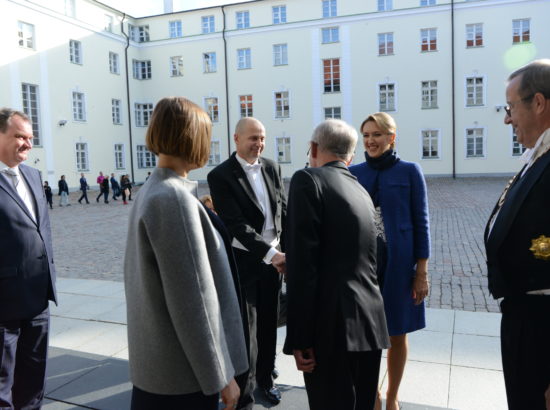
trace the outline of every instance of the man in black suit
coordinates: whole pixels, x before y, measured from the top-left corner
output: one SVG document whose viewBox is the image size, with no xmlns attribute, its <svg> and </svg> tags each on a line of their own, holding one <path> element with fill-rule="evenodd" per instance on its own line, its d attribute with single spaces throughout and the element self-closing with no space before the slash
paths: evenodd
<svg viewBox="0 0 550 410">
<path fill-rule="evenodd" d="M 315 129 L 310 146 L 310 163 L 312 167 L 297 171 L 291 180 L 286 230 L 287 280 L 288 311 L 287 316 L 287 335 L 283 353 L 294 355 L 298 370 L 303 370 L 310 408 L 314 410 L 354 410 L 373 409 L 376 397 L 381 355 L 381 350 L 390 346 L 382 298 L 376 278 L 376 233 L 373 204 L 369 195 L 348 170 L 357 141 L 357 132 L 341 120 L 326 120 Z"/>
<path fill-rule="evenodd" d="M 249 346 L 250 368 L 247 386 L 242 386 L 242 392 L 238 407 L 251 409 L 254 403 L 253 394 L 256 382 L 268 400 L 276 404 L 280 402 L 282 396 L 273 381 L 276 351 L 277 324 L 279 296 L 282 278 L 280 272 L 284 271 L 285 255 L 281 251 L 281 235 L 286 213 L 286 200 L 280 167 L 274 162 L 260 156 L 265 146 L 265 129 L 261 122 L 251 117 L 241 119 L 237 124 L 234 136 L 237 151 L 228 159 L 211 171 L 208 175 L 208 182 L 216 211 L 227 227 L 232 237 L 232 244 L 238 267 L 243 296 L 247 305 L 250 340 Z"/>
<path fill-rule="evenodd" d="M 501 349 L 505 382 L 509 408 L 513 410 L 550 410 L 550 59 L 535 61 L 509 75 L 506 93 L 507 102 L 505 123 L 513 126 L 518 142 L 527 148 L 523 156 L 525 165 L 506 188 L 490 216 L 485 232 L 489 289 L 494 298 L 502 298 Z"/>
<path fill-rule="evenodd" d="M 48 342 L 49 313 L 48 306 L 49 300 L 55 301 L 55 271 L 53 262 L 50 225 L 46 200 L 39 171 L 22 164 L 32 146 L 32 128 L 29 118 L 23 113 L 3 107 L 0 111 L 0 320 L 0 408 L 39 409 L 43 398 Z"/>
<path fill-rule="evenodd" d="M 84 173 L 81 173 L 81 177 L 79 181 L 80 183 L 80 189 L 82 192 L 82 194 L 78 200 L 79 203 L 83 203 L 81 201 L 84 199 L 88 205 L 89 201 L 87 195 L 87 191 L 89 188 L 86 178 Z"/>
</svg>

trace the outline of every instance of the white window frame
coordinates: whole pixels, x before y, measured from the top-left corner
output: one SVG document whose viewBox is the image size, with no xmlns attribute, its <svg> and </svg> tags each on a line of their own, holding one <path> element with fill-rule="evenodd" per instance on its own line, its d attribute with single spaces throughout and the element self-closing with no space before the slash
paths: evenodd
<svg viewBox="0 0 550 410">
<path fill-rule="evenodd" d="M 519 44 L 526 43 L 531 41 L 531 33 L 530 20 L 528 17 L 523 19 L 516 19 L 512 20 L 512 44 Z M 515 36 L 519 37 L 519 41 L 515 41 Z M 527 29 L 525 31 L 525 24 Z M 527 34 L 524 33 L 527 32 Z"/>
<path fill-rule="evenodd" d="M 273 6 L 272 9 L 272 23 L 275 24 L 283 24 L 287 22 L 286 7 L 286 5 L 280 5 L 278 6 Z"/>
<path fill-rule="evenodd" d="M 284 136 L 275 136 L 275 150 L 277 157 L 277 162 L 280 164 L 290 164 L 292 161 L 292 140 L 290 136 L 282 135 Z M 280 151 L 282 147 L 283 151 Z"/>
<path fill-rule="evenodd" d="M 135 125 L 137 127 L 148 127 L 153 111 L 153 103 L 134 103 Z"/>
<path fill-rule="evenodd" d="M 377 0 L 377 10 L 380 12 L 385 11 L 389 11 L 393 10 L 393 0 Z"/>
<path fill-rule="evenodd" d="M 421 49 L 419 50 L 423 53 L 435 52 L 438 51 L 438 43 L 437 28 L 424 28 L 420 30 L 420 43 Z M 435 47 L 436 48 L 432 49 L 432 39 L 436 40 L 435 41 Z M 423 50 L 424 45 L 427 45 L 427 49 Z"/>
<path fill-rule="evenodd" d="M 235 17 L 236 21 L 236 29 L 243 29 L 250 28 L 250 15 L 249 11 L 236 11 Z"/>
<path fill-rule="evenodd" d="M 329 58 L 327 59 L 322 59 L 322 87 L 323 93 L 336 93 L 341 92 L 341 58 Z M 329 62 L 329 72 L 325 72 L 325 62 Z M 327 84 L 325 76 L 330 74 L 330 83 Z M 336 76 L 335 69 L 336 65 L 338 67 L 338 71 Z M 334 64 L 336 60 L 337 64 Z"/>
<path fill-rule="evenodd" d="M 378 82 L 377 87 L 378 111 L 385 112 L 397 112 L 397 83 L 388 81 L 389 82 L 379 83 Z M 388 101 L 390 90 L 389 92 L 388 86 L 393 86 L 393 107 L 388 106 Z M 383 108 L 382 104 L 382 95 L 386 93 L 386 104 Z M 382 86 L 386 86 L 386 90 L 382 90 Z"/>
<path fill-rule="evenodd" d="M 22 102 L 23 112 L 31 119 L 31 123 L 33 134 L 33 146 L 41 146 L 41 138 L 40 115 L 40 109 L 39 86 L 34 84 L 22 83 L 21 89 L 22 95 Z"/>
<path fill-rule="evenodd" d="M 425 80 L 421 82 L 421 109 L 434 109 L 438 108 L 438 80 Z"/>
<path fill-rule="evenodd" d="M 73 120 L 79 122 L 86 122 L 86 102 L 85 93 L 78 91 L 72 91 L 72 104 Z"/>
<path fill-rule="evenodd" d="M 69 46 L 70 62 L 74 64 L 81 65 L 83 64 L 82 48 L 82 44 L 80 41 L 76 40 L 69 40 Z"/>
<path fill-rule="evenodd" d="M 378 56 L 386 56 L 394 54 L 394 32 L 387 32 L 385 33 L 378 33 Z"/>
<path fill-rule="evenodd" d="M 484 107 L 486 100 L 486 88 L 487 90 L 486 81 L 486 77 L 482 75 L 476 75 L 470 75 L 465 77 L 465 87 L 464 91 L 465 91 L 464 97 L 465 101 L 465 107 L 471 108 L 472 107 Z M 482 102 L 477 101 L 477 92 L 479 87 L 476 83 L 477 79 L 482 79 L 481 88 L 481 96 Z M 471 92 L 472 94 L 472 103 L 469 103 L 469 94 L 470 94 L 468 82 L 470 79 L 474 80 L 473 88 Z"/>
<path fill-rule="evenodd" d="M 182 21 L 180 20 L 171 20 L 173 21 L 169 21 L 169 38 L 179 38 L 183 37 Z"/>
<path fill-rule="evenodd" d="M 420 145 L 421 151 L 420 155 L 422 160 L 437 160 L 441 159 L 441 129 L 427 128 L 420 131 Z M 435 133 L 435 139 L 437 155 L 435 156 L 424 156 L 424 133 Z M 429 148 L 431 153 L 433 149 L 432 142 L 433 136 L 430 135 L 430 144 Z"/>
<path fill-rule="evenodd" d="M 240 48 L 242 49 L 237 49 L 237 69 L 240 70 L 247 69 L 251 69 L 251 49 L 249 48 Z"/>
<path fill-rule="evenodd" d="M 220 164 L 221 162 L 221 144 L 219 140 L 217 139 L 212 139 L 211 142 L 209 157 L 208 161 L 207 166 L 216 166 Z"/>
<path fill-rule="evenodd" d="M 331 107 L 324 107 L 323 111 L 324 119 L 341 119 L 342 117 L 342 111 L 340 106 L 335 106 Z"/>
<path fill-rule="evenodd" d="M 274 44 L 273 47 L 273 65 L 275 66 L 288 65 L 288 45 L 289 44 L 286 43 L 282 44 Z"/>
<path fill-rule="evenodd" d="M 420 5 L 421 7 L 430 6 L 436 5 L 436 0 L 420 0 Z"/>
<path fill-rule="evenodd" d="M 245 95 L 239 95 L 239 102 L 238 100 L 239 106 L 239 110 L 240 118 L 248 117 L 252 117 L 254 109 L 253 108 L 254 103 L 253 102 L 253 95 L 251 94 L 247 94 Z"/>
<path fill-rule="evenodd" d="M 115 143 L 114 146 L 115 168 L 115 169 L 120 170 L 126 169 L 125 158 L 125 144 L 121 143 Z"/>
<path fill-rule="evenodd" d="M 215 19 L 213 15 L 208 15 L 210 16 L 202 16 L 201 19 L 201 30 L 202 34 L 207 34 L 216 32 L 215 31 Z"/>
<path fill-rule="evenodd" d="M 274 107 L 274 119 L 287 119 L 291 118 L 291 105 L 290 92 L 287 90 L 281 90 L 277 91 L 273 91 Z M 282 94 L 278 99 L 277 94 Z M 278 109 L 279 106 L 282 109 Z M 285 106 L 287 108 L 285 111 Z"/>
<path fill-rule="evenodd" d="M 217 63 L 216 52 L 206 52 L 204 53 L 203 54 L 203 73 L 213 73 L 217 72 Z"/>
<path fill-rule="evenodd" d="M 212 123 L 217 123 L 221 120 L 220 119 L 219 98 L 214 96 L 210 96 L 208 97 L 204 97 L 203 100 L 203 105 L 205 110 L 208 114 L 210 118 Z"/>
<path fill-rule="evenodd" d="M 514 131 L 513 127 L 510 127 L 511 143 L 510 151 L 511 153 L 511 157 L 516 158 L 520 157 L 524 153 L 527 148 L 521 144 L 517 141 L 517 136 Z M 517 150 L 518 152 L 516 153 L 513 151 Z"/>
<path fill-rule="evenodd" d="M 322 16 L 323 18 L 327 18 L 336 17 L 337 15 L 337 0 L 322 0 Z"/>
<path fill-rule="evenodd" d="M 140 145 L 142 144 L 136 146 L 137 162 L 138 168 L 141 169 L 153 168 L 156 167 L 157 160 L 155 155 L 147 149 L 146 145 Z"/>
<path fill-rule="evenodd" d="M 109 67 L 110 73 L 119 75 L 120 73 L 119 54 L 114 52 L 109 51 Z"/>
<path fill-rule="evenodd" d="M 122 101 L 119 99 L 112 98 L 111 100 L 112 112 L 112 120 L 113 124 L 117 125 L 121 125 L 122 123 Z"/>
<path fill-rule="evenodd" d="M 335 43 L 339 42 L 339 28 L 340 27 L 337 26 L 333 27 L 326 27 L 321 29 L 321 40 L 322 44 L 326 44 Z"/>
<path fill-rule="evenodd" d="M 486 132 L 485 127 L 475 126 L 471 127 L 469 127 L 465 128 L 465 135 L 464 133 L 465 138 L 464 143 L 465 141 L 464 150 L 465 158 L 468 159 L 474 159 L 485 158 L 486 156 Z M 482 134 L 481 136 L 482 140 L 482 154 L 480 155 L 468 155 L 468 131 L 470 131 L 471 130 L 481 130 Z"/>
<path fill-rule="evenodd" d="M 179 77 L 183 76 L 183 56 L 171 56 L 170 59 L 170 76 L 173 77 Z"/>
<path fill-rule="evenodd" d="M 475 23 L 471 24 L 466 24 L 466 48 L 473 48 L 482 47 L 484 42 L 483 29 L 483 23 Z M 479 39 L 481 40 L 481 44 L 477 44 Z M 472 42 L 472 45 L 469 45 L 468 42 Z"/>
<path fill-rule="evenodd" d="M 33 24 L 27 23 L 22 21 L 18 21 L 18 43 L 21 48 L 31 49 L 34 50 L 35 48 L 35 28 Z"/>
<path fill-rule="evenodd" d="M 76 167 L 78 172 L 86 172 L 90 170 L 89 162 L 88 147 L 88 143 L 84 142 L 76 142 L 75 145 L 75 149 Z"/>
<path fill-rule="evenodd" d="M 133 72 L 133 78 L 139 80 L 148 80 L 152 78 L 152 69 L 151 60 L 137 60 L 132 60 Z"/>
<path fill-rule="evenodd" d="M 108 14 L 104 14 L 104 31 L 112 33 L 114 29 L 114 18 L 112 15 Z"/>
</svg>

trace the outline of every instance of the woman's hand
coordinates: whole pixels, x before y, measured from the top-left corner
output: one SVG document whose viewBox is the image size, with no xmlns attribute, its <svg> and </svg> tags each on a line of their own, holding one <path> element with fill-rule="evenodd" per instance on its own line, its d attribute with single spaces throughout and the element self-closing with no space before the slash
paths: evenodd
<svg viewBox="0 0 550 410">
<path fill-rule="evenodd" d="M 417 262 L 416 274 L 414 278 L 412 289 L 412 296 L 416 305 L 420 304 L 429 294 L 429 285 L 427 269 L 427 259 L 419 259 Z"/>
<path fill-rule="evenodd" d="M 232 410 L 237 408 L 237 404 L 240 396 L 240 390 L 234 378 L 230 382 L 221 392 L 221 397 L 222 401 L 225 405 L 224 409 Z"/>
</svg>

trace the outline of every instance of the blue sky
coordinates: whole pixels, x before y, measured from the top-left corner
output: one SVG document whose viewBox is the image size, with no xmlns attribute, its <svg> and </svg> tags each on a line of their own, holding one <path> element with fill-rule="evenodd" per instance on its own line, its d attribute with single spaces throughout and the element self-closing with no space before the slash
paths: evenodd
<svg viewBox="0 0 550 410">
<path fill-rule="evenodd" d="M 162 13 L 164 4 L 163 0 L 99 0 L 99 1 L 112 7 L 127 13 L 135 17 L 154 15 Z M 174 11 L 187 10 L 220 5 L 224 4 L 241 2 L 238 0 L 173 0 L 174 7 Z"/>
</svg>

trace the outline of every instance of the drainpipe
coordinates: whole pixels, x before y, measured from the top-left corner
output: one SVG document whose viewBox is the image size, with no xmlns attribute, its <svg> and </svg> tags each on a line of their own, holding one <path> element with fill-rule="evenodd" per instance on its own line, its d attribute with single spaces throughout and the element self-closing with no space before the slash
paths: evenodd
<svg viewBox="0 0 550 410">
<path fill-rule="evenodd" d="M 227 49 L 226 28 L 226 21 L 225 6 L 221 6 L 223 17 L 223 22 L 222 35 L 224 46 L 224 69 L 225 79 L 226 113 L 227 138 L 228 156 L 229 158 L 231 154 L 231 133 L 230 129 L 229 106 L 229 100 L 228 77 Z"/>
<path fill-rule="evenodd" d="M 451 58 L 452 88 L 452 107 L 451 105 L 452 113 L 452 178 L 456 180 L 456 123 L 455 90 L 455 43 L 454 10 L 454 0 L 451 0 Z"/>
<path fill-rule="evenodd" d="M 124 24 L 126 17 L 126 13 L 123 13 L 123 18 L 121 24 L 121 29 L 122 33 L 126 39 L 125 56 L 125 65 L 126 87 L 127 100 L 128 122 L 128 127 L 130 151 L 130 156 L 131 178 L 132 183 L 135 183 L 134 164 L 133 147 L 133 143 L 131 117 L 130 87 L 129 82 L 128 57 L 128 49 L 130 45 L 130 40 L 129 36 L 125 33 L 124 28 Z"/>
</svg>

